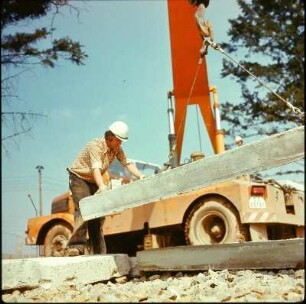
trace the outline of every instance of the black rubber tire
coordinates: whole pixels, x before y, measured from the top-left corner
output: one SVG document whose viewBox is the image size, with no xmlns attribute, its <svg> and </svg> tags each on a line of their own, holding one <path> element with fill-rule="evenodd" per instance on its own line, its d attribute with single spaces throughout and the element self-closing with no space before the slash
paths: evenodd
<svg viewBox="0 0 306 304">
<path fill-rule="evenodd" d="M 220 244 L 241 242 L 246 240 L 246 234 L 239 221 L 236 210 L 234 208 L 228 201 L 221 197 L 208 197 L 210 198 L 205 198 L 196 205 L 194 207 L 190 212 L 186 219 L 184 227 L 186 242 L 191 245 L 203 245 Z"/>
<path fill-rule="evenodd" d="M 46 235 L 44 242 L 44 254 L 46 257 L 55 256 L 57 257 L 64 256 L 67 246 L 67 244 L 71 236 L 72 232 L 72 227 L 71 229 L 68 225 L 62 224 L 56 224 L 50 228 Z"/>
</svg>

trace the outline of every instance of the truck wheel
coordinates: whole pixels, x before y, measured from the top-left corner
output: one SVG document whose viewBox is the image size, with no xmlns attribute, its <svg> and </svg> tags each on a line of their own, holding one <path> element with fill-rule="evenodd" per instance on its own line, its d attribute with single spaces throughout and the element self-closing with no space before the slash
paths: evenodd
<svg viewBox="0 0 306 304">
<path fill-rule="evenodd" d="M 44 243 L 44 255 L 47 257 L 52 256 L 61 257 L 59 256 L 64 256 L 68 241 L 69 241 L 71 234 L 71 230 L 67 225 L 61 224 L 57 224 L 53 226 L 52 226 L 46 235 Z"/>
<path fill-rule="evenodd" d="M 194 245 L 205 245 L 241 242 L 246 240 L 246 233 L 240 223 L 236 214 L 236 211 L 228 201 L 219 197 L 212 197 L 208 198 L 205 198 L 196 205 L 194 207 L 189 214 L 185 222 L 185 236 L 187 244 Z"/>
</svg>

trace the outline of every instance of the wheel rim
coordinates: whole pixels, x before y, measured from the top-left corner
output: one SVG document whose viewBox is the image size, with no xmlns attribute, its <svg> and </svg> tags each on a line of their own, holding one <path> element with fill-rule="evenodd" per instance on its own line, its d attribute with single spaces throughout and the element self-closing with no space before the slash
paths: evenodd
<svg viewBox="0 0 306 304">
<path fill-rule="evenodd" d="M 222 243 L 226 237 L 227 233 L 227 224 L 226 220 L 222 214 L 215 212 L 211 212 L 206 214 L 205 214 L 197 224 L 196 227 L 196 232 L 198 240 L 202 243 L 209 244 Z"/>
<path fill-rule="evenodd" d="M 64 253 L 67 246 L 68 240 L 65 236 L 61 235 L 57 235 L 52 241 L 51 248 L 51 252 L 52 256 L 62 256 Z"/>
</svg>

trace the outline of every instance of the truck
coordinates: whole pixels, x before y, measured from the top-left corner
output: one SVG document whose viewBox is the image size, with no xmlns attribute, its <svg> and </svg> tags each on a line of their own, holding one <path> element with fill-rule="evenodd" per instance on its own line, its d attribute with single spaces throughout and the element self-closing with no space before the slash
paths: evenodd
<svg viewBox="0 0 306 304">
<path fill-rule="evenodd" d="M 299 238 L 304 238 L 304 190 L 294 183 L 283 183 L 270 179 L 264 180 L 260 176 L 246 175 L 236 176 L 231 180 L 195 190 L 141 206 L 130 208 L 118 213 L 106 216 L 103 228 L 108 253 L 124 253 L 134 256 L 137 251 L 183 245 L 203 245 Z M 168 6 L 174 90 L 168 92 L 169 147 L 170 151 L 168 160 L 162 168 L 156 165 L 141 161 L 135 161 L 136 166 L 147 176 L 185 165 L 180 162 L 187 108 L 191 104 L 199 107 L 213 149 L 216 154 L 225 152 L 224 133 L 221 124 L 217 88 L 208 84 L 205 56 L 199 59 L 199 50 L 202 45 L 198 40 L 197 28 L 194 23 L 194 8 L 189 6 L 187 1 L 168 1 Z M 29 219 L 26 234 L 26 245 L 43 245 L 43 256 L 63 256 L 74 226 L 73 212 L 74 208 L 72 195 L 68 191 L 52 200 L 51 214 Z M 113 188 L 134 181 L 117 163 L 110 170 Z M 188 162 L 195 162 L 206 157 L 202 151 L 191 151 Z M 198 69 L 194 77 L 195 65 Z"/>
<path fill-rule="evenodd" d="M 263 180 L 249 175 L 245 175 L 228 182 L 221 183 L 174 197 L 161 202 L 157 201 L 146 205 L 129 209 L 117 214 L 106 216 L 103 228 L 108 253 L 124 253 L 134 256 L 137 251 L 172 246 L 214 244 L 224 244 L 238 242 L 288 239 L 297 237 L 304 238 L 304 191 L 294 185 L 282 184 L 272 180 Z M 28 219 L 26 245 L 43 245 L 43 256 L 64 256 L 67 243 L 72 233 L 74 224 L 74 205 L 71 193 L 68 191 L 53 199 L 51 207 L 51 214 Z M 114 177 L 115 185 L 119 187 L 123 183 L 131 182 L 128 176 Z M 192 154 L 191 161 L 196 161 L 202 155 L 198 152 Z M 154 172 L 159 169 L 157 165 L 146 164 Z"/>
</svg>

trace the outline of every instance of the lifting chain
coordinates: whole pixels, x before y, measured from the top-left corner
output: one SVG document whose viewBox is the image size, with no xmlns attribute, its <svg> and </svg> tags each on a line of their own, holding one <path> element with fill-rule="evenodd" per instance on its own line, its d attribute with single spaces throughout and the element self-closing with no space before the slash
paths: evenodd
<svg viewBox="0 0 306 304">
<path fill-rule="evenodd" d="M 207 37 L 203 37 L 203 43 L 202 47 L 200 51 L 201 57 L 207 53 L 207 47 L 210 46 L 214 49 L 218 51 L 219 51 L 226 56 L 240 67 L 250 75 L 273 94 L 286 104 L 289 109 L 295 114 L 301 117 L 302 118 L 304 118 L 304 112 L 303 112 L 298 108 L 292 105 L 289 101 L 285 99 L 275 92 L 262 81 L 247 69 L 241 64 L 228 54 L 215 42 L 211 40 Z"/>
</svg>

